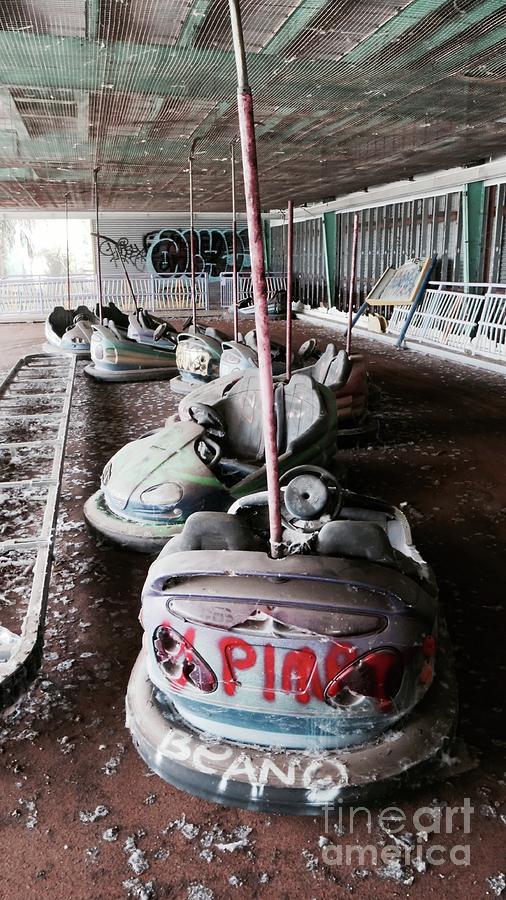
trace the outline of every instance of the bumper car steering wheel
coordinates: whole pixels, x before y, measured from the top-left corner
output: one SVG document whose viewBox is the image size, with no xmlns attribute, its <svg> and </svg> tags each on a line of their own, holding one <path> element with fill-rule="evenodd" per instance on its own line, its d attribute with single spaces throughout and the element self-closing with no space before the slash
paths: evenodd
<svg viewBox="0 0 506 900">
<path fill-rule="evenodd" d="M 315 338 L 311 338 L 303 343 L 300 347 L 298 351 L 298 356 L 301 361 L 313 356 L 317 345 L 317 341 Z"/>
<path fill-rule="evenodd" d="M 281 506 L 281 516 L 284 524 L 290 528 L 310 532 L 320 531 L 324 524 L 337 517 L 342 505 L 342 490 L 336 479 L 325 469 L 315 466 L 299 466 L 285 473 L 280 480 Z"/>
<path fill-rule="evenodd" d="M 203 403 L 195 403 L 188 408 L 188 414 L 193 422 L 204 427 L 209 434 L 219 439 L 224 438 L 226 433 L 226 426 L 220 414 L 212 407 Z"/>
</svg>

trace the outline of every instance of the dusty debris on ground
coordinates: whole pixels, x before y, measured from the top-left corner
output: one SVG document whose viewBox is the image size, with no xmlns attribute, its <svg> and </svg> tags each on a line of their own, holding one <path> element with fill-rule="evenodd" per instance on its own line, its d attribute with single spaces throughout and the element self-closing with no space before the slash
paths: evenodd
<svg viewBox="0 0 506 900">
<path fill-rule="evenodd" d="M 0 720 L 3 812 L 0 821 L 8 847 L 1 886 L 6 896 L 40 896 L 41 884 L 51 900 L 72 900 L 173 897 L 177 900 L 226 900 L 243 896 L 277 900 L 348 895 L 383 900 L 393 895 L 421 900 L 430 896 L 460 900 L 505 893 L 501 856 L 506 812 L 506 782 L 502 729 L 504 664 L 502 643 L 496 638 L 504 628 L 503 561 L 506 544 L 506 489 L 500 465 L 505 445 L 506 402 L 503 378 L 411 354 L 396 353 L 360 338 L 356 345 L 370 350 L 370 374 L 382 391 L 380 437 L 375 447 L 340 451 L 350 487 L 395 503 L 407 501 L 416 543 L 436 572 L 456 654 L 461 696 L 460 732 L 478 753 L 479 767 L 427 789 L 372 805 L 373 826 L 370 833 L 358 815 L 355 833 L 350 836 L 346 818 L 298 819 L 223 808 L 185 794 L 152 777 L 132 747 L 124 725 L 124 696 L 130 671 L 140 646 L 139 597 L 150 559 L 122 552 L 93 537 L 83 525 L 82 502 L 97 487 L 103 465 L 122 444 L 161 424 L 178 404 L 166 384 L 99 385 L 77 375 L 56 543 L 42 672 L 24 698 Z M 467 796 L 475 809 L 469 835 L 458 829 L 451 835 L 426 833 L 419 862 L 414 856 L 409 866 L 327 865 L 323 860 L 328 844 L 393 845 L 402 853 L 411 843 L 413 810 L 434 807 L 435 789 L 449 807 L 458 807 Z M 16 610 L 33 562 L 25 550 L 5 569 L 0 562 L 0 612 Z M 469 841 L 471 866 L 430 865 L 424 851 L 435 843 L 449 847 Z M 388 832 L 377 825 L 377 812 L 389 805 L 400 806 L 407 819 L 402 828 L 386 817 Z M 336 332 L 295 323 L 295 344 L 312 335 L 341 343 Z M 135 851 L 136 866 L 144 859 L 150 868 L 138 875 L 128 862 Z M 83 822 L 79 813 L 93 816 L 103 806 L 109 815 Z M 273 336 L 281 337 L 281 326 L 274 325 Z M 17 510 L 9 521 L 16 527 Z"/>
</svg>

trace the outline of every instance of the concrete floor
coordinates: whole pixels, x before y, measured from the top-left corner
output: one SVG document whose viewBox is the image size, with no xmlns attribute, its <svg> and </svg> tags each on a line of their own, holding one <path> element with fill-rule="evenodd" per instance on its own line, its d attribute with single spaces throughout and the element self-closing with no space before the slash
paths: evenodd
<svg viewBox="0 0 506 900">
<path fill-rule="evenodd" d="M 82 503 L 97 486 L 102 467 L 114 451 L 173 412 L 176 404 L 166 384 L 99 386 L 79 374 L 75 389 L 48 617 L 45 663 L 35 687 L 0 724 L 2 875 L 1 897 L 61 899 L 152 897 L 200 900 L 262 897 L 271 900 L 356 897 L 468 898 L 498 896 L 504 883 L 503 835 L 506 822 L 503 711 L 504 683 L 504 552 L 506 544 L 506 491 L 503 474 L 506 404 L 504 378 L 409 353 L 400 353 L 361 339 L 358 343 L 368 354 L 370 374 L 380 393 L 381 434 L 377 446 L 339 453 L 348 468 L 348 486 L 406 505 L 417 545 L 436 572 L 455 650 L 461 702 L 460 733 L 478 759 L 475 770 L 391 800 L 406 816 L 407 826 L 396 838 L 410 846 L 414 810 L 429 806 L 425 839 L 411 864 L 372 864 L 372 852 L 394 842 L 377 821 L 385 803 L 371 808 L 372 828 L 368 833 L 366 812 L 356 814 L 353 835 L 345 816 L 341 834 L 338 819 L 298 819 L 224 809 L 178 792 L 149 773 L 133 748 L 124 726 L 123 703 L 128 676 L 140 644 L 139 597 L 149 560 L 112 549 L 88 534 L 82 519 Z M 0 326 L 1 369 L 42 342 L 42 326 Z M 470 834 L 463 833 L 463 817 L 456 813 L 452 833 L 432 833 L 429 822 L 446 806 L 461 807 L 467 797 L 473 806 Z M 325 843 L 373 847 L 361 862 L 355 854 L 349 866 L 325 863 Z M 340 341 L 328 328 L 296 325 L 296 346 L 309 336 Z M 455 845 L 469 846 L 470 865 L 457 865 L 448 858 Z M 466 851 L 456 851 L 456 860 L 467 861 Z M 222 849 L 242 837 L 236 850 Z"/>
<path fill-rule="evenodd" d="M 33 323 L 24 324 L 17 323 L 0 323 L 0 370 L 4 371 L 14 365 L 21 356 L 32 353 L 40 353 L 45 340 L 43 323 Z"/>
</svg>

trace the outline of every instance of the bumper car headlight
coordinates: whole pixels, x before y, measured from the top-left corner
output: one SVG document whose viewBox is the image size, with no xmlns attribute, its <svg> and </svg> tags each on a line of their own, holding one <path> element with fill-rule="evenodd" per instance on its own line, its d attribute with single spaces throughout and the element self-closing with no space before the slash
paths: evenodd
<svg viewBox="0 0 506 900">
<path fill-rule="evenodd" d="M 210 358 L 208 354 L 201 354 L 192 360 L 191 367 L 194 372 L 199 372 L 204 374 L 207 372 L 210 361 Z"/>
<path fill-rule="evenodd" d="M 141 493 L 140 498 L 142 503 L 149 506 L 163 507 L 169 509 L 174 507 L 181 499 L 183 495 L 183 489 L 178 483 L 172 482 L 166 482 L 146 489 Z"/>
<path fill-rule="evenodd" d="M 92 358 L 95 360 L 102 360 L 104 354 L 102 342 L 98 336 L 93 335 L 91 343 L 91 348 Z"/>
</svg>

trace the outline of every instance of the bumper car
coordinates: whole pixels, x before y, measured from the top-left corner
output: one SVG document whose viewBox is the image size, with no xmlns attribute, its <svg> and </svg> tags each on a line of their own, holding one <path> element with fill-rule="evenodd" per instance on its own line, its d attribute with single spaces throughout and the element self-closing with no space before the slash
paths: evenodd
<svg viewBox="0 0 506 900">
<path fill-rule="evenodd" d="M 128 337 L 124 330 L 115 325 L 114 320 L 108 319 L 107 323 L 94 325 L 90 344 L 91 364 L 85 367 L 85 373 L 99 381 L 114 382 L 133 382 L 157 380 L 166 380 L 172 377 L 176 369 L 175 353 L 176 345 L 176 334 L 168 322 L 158 325 L 150 342 Z"/>
<path fill-rule="evenodd" d="M 258 351 L 256 331 L 252 329 L 237 341 L 229 340 L 226 335 L 209 328 L 202 334 L 179 334 L 176 355 L 176 360 L 180 376 L 171 380 L 171 390 L 175 393 L 186 394 L 224 375 L 229 375 L 234 372 L 240 374 L 251 368 L 258 368 Z M 286 370 L 286 355 L 285 346 L 271 340 L 271 361 L 273 372 L 276 376 Z M 316 346 L 315 339 L 304 343 L 294 358 L 294 369 L 300 368 L 313 359 Z"/>
<path fill-rule="evenodd" d="M 177 336 L 176 363 L 179 374 L 171 380 L 170 386 L 172 391 L 177 394 L 186 394 L 202 383 L 206 383 L 218 377 L 220 360 L 222 352 L 222 343 L 227 340 L 227 335 L 220 331 L 211 327 L 195 331 L 183 331 Z"/>
<path fill-rule="evenodd" d="M 250 368 L 258 368 L 258 348 L 256 330 L 248 331 L 241 341 L 223 341 L 222 346 L 222 353 L 219 366 L 219 377 L 228 376 L 234 373 L 240 374 Z M 315 362 L 318 355 L 317 348 L 317 343 L 315 339 L 310 339 L 301 345 L 298 351 L 293 355 L 292 364 L 292 370 L 300 370 L 311 362 Z M 286 346 L 271 340 L 271 362 L 273 374 L 276 376 L 286 372 Z"/>
<path fill-rule="evenodd" d="M 163 336 L 167 338 L 170 334 L 175 340 L 177 337 L 177 331 L 171 323 L 141 308 L 134 312 L 130 313 L 127 319 L 128 337 L 141 343 L 155 344 L 158 340 L 154 338 L 156 333 L 160 334 L 159 329 L 163 326 Z M 183 327 L 189 324 L 186 321 Z"/>
<path fill-rule="evenodd" d="M 269 318 L 276 320 L 281 319 L 286 319 L 287 311 L 287 294 L 285 290 L 278 290 L 269 297 L 267 305 L 268 313 Z M 238 303 L 238 310 L 240 315 L 249 316 L 254 316 L 255 309 L 253 299 L 251 298 L 245 298 Z"/>
<path fill-rule="evenodd" d="M 361 440 L 371 440 L 377 436 L 379 421 L 368 412 L 368 401 L 369 389 L 367 372 L 364 357 L 357 353 L 348 354 L 345 349 L 337 350 L 334 344 L 329 343 L 324 352 L 314 364 L 300 370 L 328 388 L 335 394 L 339 427 L 338 441 L 339 445 Z"/>
<path fill-rule="evenodd" d="M 128 333 L 129 323 L 129 316 L 116 306 L 111 300 L 106 307 L 106 305 L 102 305 L 102 320 L 105 324 L 111 322 L 115 325 L 116 329 L 126 335 Z M 97 303 L 96 312 L 97 318 L 99 313 L 99 306 Z"/>
<path fill-rule="evenodd" d="M 182 422 L 176 417 L 169 418 L 164 427 L 124 446 L 106 465 L 103 471 L 100 489 L 85 503 L 84 514 L 89 525 L 114 543 L 141 552 L 159 552 L 167 540 L 180 532 L 186 520 L 193 512 L 203 510 L 226 511 L 234 499 L 266 487 L 266 475 L 258 374 L 254 372 L 234 380 L 213 405 L 185 401 L 188 406 L 188 418 Z M 277 439 L 280 471 L 284 471 L 303 461 L 324 462 L 334 456 L 337 432 L 336 406 L 332 393 L 307 376 L 295 374 L 289 383 L 276 386 Z"/>
<path fill-rule="evenodd" d="M 70 354 L 82 359 L 90 357 L 90 348 L 93 324 L 97 324 L 99 320 L 87 306 L 79 306 L 74 309 L 66 309 L 61 306 L 56 306 L 45 320 L 45 334 L 46 342 L 43 349 L 48 352 L 57 352 Z"/>
<path fill-rule="evenodd" d="M 334 344 L 328 344 L 326 349 L 317 361 L 309 366 L 298 368 L 297 372 L 308 376 L 331 391 L 335 399 L 338 423 L 338 447 L 361 440 L 371 440 L 376 436 L 378 429 L 378 422 L 368 411 L 368 381 L 364 358 L 358 354 L 348 355 L 343 348 L 338 352 Z M 179 405 L 179 415 L 182 420 L 188 419 L 188 409 L 196 402 L 211 404 L 218 402 L 224 391 L 228 391 L 235 378 L 240 378 L 245 368 L 256 369 L 258 364 L 257 352 L 251 352 L 247 355 L 249 349 L 245 344 L 229 342 L 223 344 L 224 348 L 220 364 L 220 377 L 197 388 L 186 398 L 182 399 Z M 314 352 L 315 341 L 308 341 L 300 349 L 293 363 L 299 364 Z M 284 377 L 275 375 L 275 383 L 283 382 Z"/>
<path fill-rule="evenodd" d="M 126 703 L 127 724 L 139 753 L 153 771 L 176 787 L 215 802 L 255 810 L 316 816 L 343 803 L 376 798 L 431 776 L 448 749 L 456 719 L 456 688 L 446 630 L 438 613 L 437 588 L 433 574 L 413 545 L 408 523 L 400 510 L 371 498 L 345 492 L 328 472 L 305 466 L 286 473 L 280 482 L 284 557 L 273 559 L 267 554 L 267 492 L 241 497 L 224 513 L 197 512 L 188 518 L 180 535 L 168 543 L 149 570 L 142 597 L 143 646 L 129 681 Z"/>
</svg>

